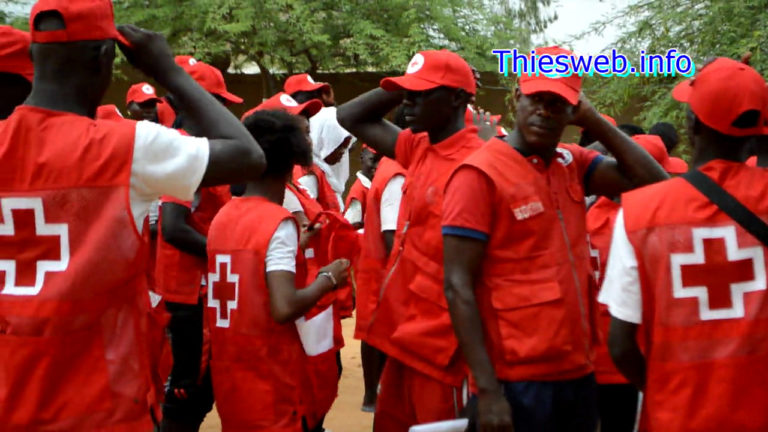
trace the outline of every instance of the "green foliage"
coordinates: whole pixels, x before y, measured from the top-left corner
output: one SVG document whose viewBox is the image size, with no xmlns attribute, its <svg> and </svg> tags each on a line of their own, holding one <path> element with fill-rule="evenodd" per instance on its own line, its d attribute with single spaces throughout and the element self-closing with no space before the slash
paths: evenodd
<svg viewBox="0 0 768 432">
<path fill-rule="evenodd" d="M 624 30 L 612 46 L 632 60 L 642 49 L 651 54 L 663 54 L 672 48 L 691 56 L 699 69 L 710 57 L 721 56 L 739 59 L 744 52 L 752 52 L 751 65 L 762 74 L 768 73 L 768 0 L 746 0 L 739 2 L 724 0 L 680 0 L 673 2 L 662 0 L 639 0 L 602 21 L 597 23 L 587 32 L 601 32 L 609 22 Z M 685 106 L 671 99 L 670 91 L 683 77 L 666 77 L 590 78 L 584 81 L 591 99 L 604 112 L 617 114 L 638 111 L 635 122 L 649 128 L 656 121 L 668 121 L 674 123 L 680 132 L 684 131 Z"/>
<path fill-rule="evenodd" d="M 495 58 L 489 51 L 495 47 L 529 47 L 531 34 L 542 29 L 552 19 L 543 12 L 552 0 L 257 0 L 248 2 L 236 0 L 114 0 L 117 22 L 134 24 L 164 33 L 177 53 L 193 54 L 221 68 L 233 66 L 237 69 L 255 62 L 264 73 L 268 86 L 274 89 L 273 71 L 292 73 L 307 71 L 339 72 L 352 70 L 401 71 L 414 52 L 425 49 L 449 48 L 458 52 L 480 70 L 494 70 Z"/>
</svg>

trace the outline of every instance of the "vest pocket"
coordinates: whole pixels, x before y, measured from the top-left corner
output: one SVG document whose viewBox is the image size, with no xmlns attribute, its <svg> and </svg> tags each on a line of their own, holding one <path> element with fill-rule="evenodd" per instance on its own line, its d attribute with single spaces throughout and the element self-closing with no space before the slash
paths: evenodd
<svg viewBox="0 0 768 432">
<path fill-rule="evenodd" d="M 458 347 L 458 342 L 455 336 L 441 282 L 420 271 L 408 285 L 412 293 L 408 301 L 406 316 L 391 338 L 392 342 L 398 345 L 407 347 L 408 351 L 420 358 L 441 367 L 447 366 L 451 361 Z"/>
<path fill-rule="evenodd" d="M 507 289 L 498 287 L 491 290 L 491 304 L 496 314 L 502 349 L 505 360 L 515 362 L 531 362 L 557 358 L 571 349 L 567 340 L 563 341 L 561 331 L 573 323 L 565 322 L 565 312 L 563 308 L 561 286 L 555 281 L 522 283 Z"/>
</svg>

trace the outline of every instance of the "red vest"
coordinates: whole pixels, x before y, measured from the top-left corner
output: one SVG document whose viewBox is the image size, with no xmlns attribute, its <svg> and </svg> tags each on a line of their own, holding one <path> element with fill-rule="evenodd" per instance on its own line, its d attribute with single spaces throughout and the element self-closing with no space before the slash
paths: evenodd
<svg viewBox="0 0 768 432">
<path fill-rule="evenodd" d="M 294 323 L 279 324 L 274 321 L 271 314 L 269 290 L 265 278 L 265 259 L 270 240 L 281 222 L 292 218 L 291 214 L 280 206 L 260 197 L 235 198 L 223 207 L 212 223 L 208 238 L 209 268 L 207 298 L 207 320 L 211 333 L 211 374 L 217 407 L 224 431 L 254 431 L 259 430 L 299 432 L 304 409 L 301 398 L 301 387 L 306 380 L 306 358 Z M 297 259 L 297 286 L 304 282 L 303 260 L 300 255 Z"/>
<path fill-rule="evenodd" d="M 574 182 L 568 167 L 557 158 L 552 160 L 548 168 L 541 173 L 515 149 L 501 140 L 493 139 L 463 163 L 478 168 L 493 181 L 495 192 L 492 202 L 497 203 L 481 272 L 475 286 L 475 294 L 483 321 L 485 344 L 499 380 L 512 381 L 567 380 L 586 375 L 593 370 L 589 308 L 589 256 L 586 238 L 584 192 L 580 182 Z"/>
<path fill-rule="evenodd" d="M 365 226 L 362 249 L 355 271 L 357 290 L 357 309 L 355 333 L 356 338 L 366 340 L 366 335 L 370 320 L 378 304 L 381 286 L 386 274 L 386 265 L 388 258 L 381 230 L 381 217 L 380 210 L 382 195 L 389 181 L 396 175 L 405 175 L 405 170 L 394 160 L 387 158 L 381 158 L 367 195 L 367 206 L 364 215 Z"/>
<path fill-rule="evenodd" d="M 365 187 L 359 178 L 358 178 L 351 187 L 346 199 L 345 204 L 345 208 L 348 209 L 353 199 L 358 201 L 361 205 L 363 216 L 366 210 L 367 196 L 369 192 L 369 189 Z"/>
<path fill-rule="evenodd" d="M 453 169 L 468 156 L 484 144 L 477 134 L 477 127 L 463 129 L 440 143 L 420 147 L 419 154 L 414 155 L 408 168 L 393 252 L 388 263 L 389 270 L 382 284 L 382 293 L 379 304 L 369 326 L 367 342 L 411 367 L 438 380 L 454 386 L 461 386 L 466 373 L 451 322 L 444 293 L 441 221 L 444 187 Z M 414 139 L 428 139 L 425 134 Z"/>
<path fill-rule="evenodd" d="M 590 242 L 590 258 L 596 286 L 600 287 L 604 278 L 616 216 L 621 205 L 605 197 L 600 197 L 592 207 L 587 211 L 586 224 Z M 610 356 L 607 345 L 607 338 L 611 317 L 606 306 L 597 302 L 597 289 L 590 299 L 593 303 L 593 308 L 598 311 L 598 320 L 597 325 L 599 332 L 599 337 L 595 347 L 595 374 L 597 382 L 601 384 L 625 384 L 629 382 L 616 368 Z"/>
<path fill-rule="evenodd" d="M 0 423 L 5 431 L 53 430 L 108 431 L 131 431 L 152 429 L 147 401 L 150 389 L 146 333 L 149 302 L 145 271 L 146 250 L 128 204 L 135 129 L 135 121 L 95 121 L 84 116 L 21 105 L 8 120 L 0 123 L 0 250 L 0 363 Z"/>
<path fill-rule="evenodd" d="M 768 298 L 766 294 L 766 248 L 683 179 L 676 178 L 627 193 L 622 198 L 626 231 L 636 254 L 642 294 L 643 326 L 648 343 L 646 388 L 644 401 L 649 431 L 768 431 L 768 412 L 765 408 L 768 392 Z M 768 181 L 768 173 L 763 169 L 750 167 L 740 163 L 715 160 L 699 168 L 765 221 L 768 217 L 768 204 L 763 187 Z"/>
<path fill-rule="evenodd" d="M 167 243 L 162 237 L 162 211 L 158 223 L 157 255 L 156 276 L 157 292 L 163 296 L 166 301 L 187 304 L 197 304 L 201 293 L 201 282 L 207 270 L 207 264 L 204 258 L 186 253 Z M 192 211 L 188 224 L 202 235 L 207 236 L 208 229 L 214 217 L 222 206 L 231 199 L 228 185 L 202 188 L 196 194 L 198 203 Z M 162 202 L 172 202 L 190 207 L 192 203 L 182 201 L 172 197 L 167 196 L 162 198 Z"/>
<path fill-rule="evenodd" d="M 318 194 L 316 200 L 322 207 L 325 210 L 330 211 L 341 212 L 339 201 L 333 189 L 327 179 L 325 174 L 317 165 L 313 164 L 308 170 L 298 165 L 294 166 L 293 177 L 293 181 L 298 184 L 298 180 L 302 177 L 309 174 L 314 174 L 317 179 L 318 185 Z"/>
</svg>

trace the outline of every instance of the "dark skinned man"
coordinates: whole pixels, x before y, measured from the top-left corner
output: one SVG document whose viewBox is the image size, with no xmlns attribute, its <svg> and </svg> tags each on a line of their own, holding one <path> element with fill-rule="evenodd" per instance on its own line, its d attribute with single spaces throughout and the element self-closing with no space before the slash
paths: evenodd
<svg viewBox="0 0 768 432">
<path fill-rule="evenodd" d="M 33 6 L 30 21 L 35 79 L 31 95 L 0 127 L 2 209 L 4 224 L 13 228 L 0 234 L 0 254 L 6 263 L 5 278 L 0 291 L 0 307 L 3 311 L 0 349 L 5 370 L 0 394 L 14 396 L 0 403 L 0 422 L 6 430 L 150 430 L 152 426 L 147 398 L 151 388 L 146 349 L 145 319 L 149 307 L 141 224 L 153 199 L 167 193 L 190 199 L 196 187 L 242 181 L 265 169 L 264 154 L 244 127 L 173 63 L 172 52 L 161 35 L 131 26 L 114 27 L 112 3 L 108 0 L 76 1 L 41 0 Z M 148 122 L 92 120 L 109 85 L 117 40 L 133 65 L 177 95 L 206 138 L 185 137 L 176 132 Z"/>
<path fill-rule="evenodd" d="M 409 62 L 404 77 L 382 79 L 381 88 L 372 90 L 339 107 L 338 118 L 343 127 L 380 153 L 398 162 L 407 171 L 404 197 L 388 271 L 381 289 L 380 302 L 367 330 L 367 342 L 387 354 L 388 359 L 382 375 L 374 423 L 375 431 L 407 431 L 411 425 L 456 418 L 462 405 L 461 386 L 466 374 L 451 326 L 442 286 L 442 242 L 440 234 L 440 216 L 444 186 L 450 171 L 483 144 L 474 126 L 464 127 L 466 107 L 476 90 L 475 78 L 469 65 L 457 54 L 443 50 L 418 52 Z M 409 129 L 403 130 L 383 118 L 401 103 Z"/>
<path fill-rule="evenodd" d="M 515 93 L 517 125 L 505 141 L 493 139 L 459 166 L 447 184 L 443 210 L 443 229 L 445 265 L 445 292 L 457 338 L 471 371 L 473 393 L 477 394 L 477 414 L 471 420 L 471 429 L 487 431 L 594 431 L 597 423 L 589 286 L 590 264 L 586 237 L 584 193 L 613 196 L 627 189 L 667 178 L 662 168 L 644 150 L 606 120 L 580 95 L 581 76 L 556 77 L 522 75 Z M 578 146 L 558 144 L 563 130 L 569 123 L 583 127 L 607 147 L 618 159 L 609 159 Z M 557 47 L 537 48 L 536 54 L 571 55 L 569 51 Z"/>
<path fill-rule="evenodd" d="M 744 165 L 753 137 L 767 133 L 768 90 L 762 76 L 749 66 L 727 58 L 718 58 L 701 68 L 693 79 L 678 84 L 671 93 L 675 99 L 688 104 L 688 135 L 694 148 L 692 170 L 683 176 L 622 195 L 622 210 L 617 215 L 605 279 L 600 295 L 612 316 L 608 345 L 615 364 L 628 380 L 644 392 L 644 418 L 650 431 L 759 431 L 768 430 L 768 413 L 763 407 L 768 395 L 768 346 L 765 342 L 765 323 L 768 316 L 768 296 L 766 292 L 766 246 L 692 185 L 698 178 L 715 189 L 720 188 L 763 221 L 768 217 L 768 206 L 763 187 L 768 180 L 765 169 Z M 642 353 L 636 339 L 639 326 L 644 334 L 645 347 Z"/>
</svg>

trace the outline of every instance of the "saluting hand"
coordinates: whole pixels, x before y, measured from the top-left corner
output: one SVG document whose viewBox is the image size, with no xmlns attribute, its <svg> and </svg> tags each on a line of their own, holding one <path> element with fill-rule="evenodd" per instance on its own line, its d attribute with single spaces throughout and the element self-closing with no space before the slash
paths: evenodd
<svg viewBox="0 0 768 432">
<path fill-rule="evenodd" d="M 569 124 L 575 125 L 587 129 L 591 121 L 601 118 L 600 114 L 594 107 L 585 95 L 584 93 L 581 93 L 572 118 Z"/>
<path fill-rule="evenodd" d="M 151 77 L 162 83 L 164 76 L 178 66 L 175 64 L 172 51 L 165 38 L 162 34 L 148 30 L 132 25 L 121 25 L 116 28 L 129 41 L 130 47 L 118 42 L 118 45 L 130 63 L 135 67 Z"/>
</svg>

